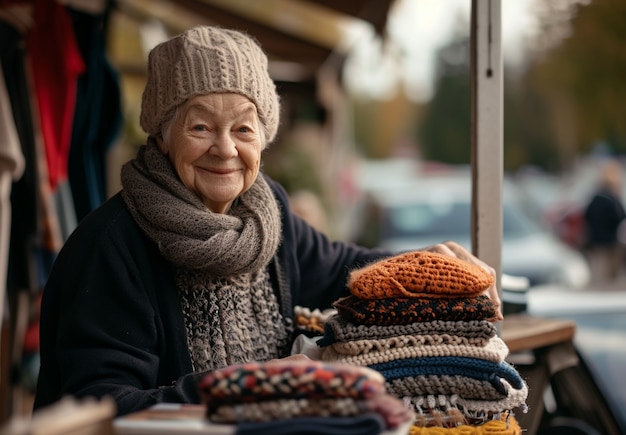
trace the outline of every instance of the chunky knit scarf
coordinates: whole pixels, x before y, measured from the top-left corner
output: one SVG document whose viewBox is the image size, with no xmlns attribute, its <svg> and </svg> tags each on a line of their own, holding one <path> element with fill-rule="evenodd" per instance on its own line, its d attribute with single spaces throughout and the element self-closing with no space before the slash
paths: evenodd
<svg viewBox="0 0 626 435">
<path fill-rule="evenodd" d="M 258 271 L 268 264 L 279 246 L 281 227 L 278 205 L 263 177 L 259 177 L 248 191 L 241 195 L 229 214 L 218 214 L 210 212 L 198 196 L 185 187 L 175 173 L 168 159 L 158 149 L 155 143 L 151 141 L 140 149 L 136 158 L 122 168 L 123 197 L 135 220 L 151 239 L 158 244 L 162 255 L 176 265 L 188 269 L 204 269 L 217 276 L 229 276 Z"/>
<path fill-rule="evenodd" d="M 122 196 L 134 219 L 147 236 L 157 244 L 162 255 L 177 267 L 177 286 L 180 293 L 192 362 L 196 371 L 204 371 L 246 361 L 269 359 L 285 355 L 288 337 L 285 323 L 279 313 L 279 304 L 272 289 L 267 268 L 280 243 L 281 224 L 278 205 L 264 178 L 259 176 L 253 185 L 234 202 L 229 214 L 212 213 L 197 196 L 182 184 L 166 156 L 161 153 L 153 139 L 149 139 L 148 144 L 141 147 L 136 158 L 122 167 Z"/>
</svg>

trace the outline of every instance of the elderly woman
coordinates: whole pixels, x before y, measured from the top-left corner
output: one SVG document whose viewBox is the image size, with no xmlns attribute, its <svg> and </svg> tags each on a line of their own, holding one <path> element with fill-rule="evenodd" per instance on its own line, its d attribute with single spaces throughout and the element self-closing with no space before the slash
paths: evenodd
<svg viewBox="0 0 626 435">
<path fill-rule="evenodd" d="M 149 136 L 135 158 L 121 168 L 122 190 L 81 222 L 58 256 L 44 292 L 41 316 L 41 365 L 34 409 L 50 404 L 65 395 L 115 398 L 120 416 L 162 402 L 198 403 L 197 381 L 205 372 L 243 362 L 288 358 L 293 338 L 293 308 L 297 305 L 313 308 L 326 308 L 346 291 L 347 272 L 390 254 L 330 240 L 291 212 L 285 190 L 260 172 L 262 150 L 275 139 L 279 122 L 279 99 L 267 69 L 267 58 L 255 41 L 241 32 L 199 26 L 155 47 L 150 53 L 146 88 L 143 94 L 140 123 Z M 455 243 L 446 243 L 430 249 L 483 264 Z"/>
</svg>

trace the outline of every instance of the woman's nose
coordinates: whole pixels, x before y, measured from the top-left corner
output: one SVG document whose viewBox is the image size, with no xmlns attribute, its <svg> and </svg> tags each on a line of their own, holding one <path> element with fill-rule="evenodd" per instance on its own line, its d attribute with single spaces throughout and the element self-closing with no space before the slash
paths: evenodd
<svg viewBox="0 0 626 435">
<path fill-rule="evenodd" d="M 236 143 L 228 132 L 218 134 L 213 137 L 213 142 L 208 150 L 210 154 L 218 156 L 222 158 L 229 158 L 237 156 L 238 152 L 237 150 Z"/>
</svg>

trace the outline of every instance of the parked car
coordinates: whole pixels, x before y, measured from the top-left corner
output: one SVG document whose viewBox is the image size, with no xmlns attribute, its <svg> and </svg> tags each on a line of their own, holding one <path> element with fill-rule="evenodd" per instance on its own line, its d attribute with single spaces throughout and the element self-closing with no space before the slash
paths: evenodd
<svg viewBox="0 0 626 435">
<path fill-rule="evenodd" d="M 447 240 L 453 240 L 471 249 L 471 181 L 468 172 L 413 178 L 391 185 L 382 183 L 380 188 L 371 182 L 367 203 L 363 207 L 362 237 L 357 237 L 357 242 L 383 247 L 396 252 L 421 248 Z M 539 223 L 531 219 L 524 209 L 527 205 L 522 202 L 522 197 L 514 184 L 505 179 L 503 199 L 502 271 L 509 275 L 526 277 L 531 285 L 558 284 L 571 288 L 582 288 L 589 284 L 590 277 L 589 265 L 581 253 L 566 244 Z"/>
</svg>

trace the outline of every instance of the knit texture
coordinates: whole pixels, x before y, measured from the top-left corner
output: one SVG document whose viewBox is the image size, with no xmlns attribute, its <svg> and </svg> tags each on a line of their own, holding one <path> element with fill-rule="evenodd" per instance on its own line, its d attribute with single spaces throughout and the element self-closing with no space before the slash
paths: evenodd
<svg viewBox="0 0 626 435">
<path fill-rule="evenodd" d="M 154 140 L 149 140 L 147 145 L 141 147 L 136 158 L 122 167 L 122 196 L 134 219 L 144 232 L 157 244 L 162 255 L 176 266 L 192 269 L 206 270 L 218 276 L 231 276 L 249 272 L 255 272 L 268 265 L 275 254 L 280 242 L 281 227 L 280 214 L 277 202 L 263 176 L 259 175 L 250 189 L 242 194 L 233 205 L 229 214 L 212 213 L 201 200 L 180 181 L 167 157 L 158 149 Z"/>
<path fill-rule="evenodd" d="M 369 366 L 399 359 L 412 358 L 421 358 L 443 356 L 454 356 L 483 359 L 488 361 L 499 362 L 503 361 L 508 354 L 508 349 L 504 342 L 498 337 L 493 337 L 486 346 L 477 346 L 458 344 L 439 344 L 433 345 L 421 343 L 420 337 L 410 336 L 401 336 L 388 339 L 374 340 L 362 340 L 336 344 L 326 347 L 322 357 L 323 361 L 333 361 L 361 366 Z"/>
<path fill-rule="evenodd" d="M 519 407 L 525 412 L 527 412 L 527 406 L 525 402 L 528 392 L 528 388 L 526 384 L 520 389 L 511 388 L 510 384 L 506 380 L 502 380 L 506 393 L 506 397 L 496 400 L 474 399 L 469 399 L 463 398 L 456 394 L 450 395 L 442 395 L 406 396 L 401 398 L 406 406 L 415 412 L 417 416 L 425 416 L 433 413 L 433 411 L 440 411 L 453 408 L 459 410 L 465 417 L 467 422 L 471 422 L 475 423 L 487 416 L 495 416 Z"/>
<path fill-rule="evenodd" d="M 525 383 L 515 369 L 506 362 L 496 363 L 475 358 L 461 357 L 430 357 L 426 358 L 409 358 L 372 365 L 369 367 L 380 372 L 387 381 L 409 377 L 424 375 L 457 375 L 471 377 L 475 379 L 488 381 L 500 392 L 506 395 L 506 388 L 502 382 L 504 378 L 514 388 L 520 390 L 525 387 Z"/>
<path fill-rule="evenodd" d="M 471 297 L 477 296 L 494 284 L 494 278 L 479 266 L 456 258 L 440 254 L 423 251 L 415 251 L 394 256 L 374 263 L 368 266 L 352 271 L 349 277 L 348 286 L 353 295 L 365 299 L 376 299 L 397 297 L 444 298 Z"/>
<path fill-rule="evenodd" d="M 357 324 L 386 326 L 391 325 L 404 325 L 416 322 L 421 322 L 437 320 L 452 321 L 491 320 L 496 317 L 496 307 L 488 296 L 482 295 L 470 298 L 441 299 L 425 298 L 408 298 L 362 299 L 350 294 L 333 302 L 333 306 L 337 309 L 338 313 L 347 320 Z"/>
<path fill-rule="evenodd" d="M 506 398 L 507 394 L 496 390 L 490 382 L 459 375 L 423 375 L 391 380 L 386 383 L 387 391 L 391 394 L 397 397 L 407 397 L 437 395 L 446 395 L 451 396 L 456 395 L 465 399 L 500 400 Z"/>
<path fill-rule="evenodd" d="M 235 365 L 208 373 L 201 381 L 199 387 L 207 407 L 211 409 L 227 403 L 246 403 L 277 399 L 307 399 L 340 398 L 367 399 L 384 392 L 384 378 L 376 371 L 363 367 L 357 367 L 312 361 L 292 361 L 284 360 L 270 363 L 251 363 Z"/>
<path fill-rule="evenodd" d="M 268 270 L 264 268 L 259 273 L 243 274 L 231 277 L 216 277 L 206 271 L 194 271 L 179 269 L 177 275 L 177 285 L 181 300 L 188 345 L 195 373 L 211 370 L 220 369 L 233 364 L 239 364 L 251 361 L 267 361 L 271 359 L 284 357 L 289 354 L 290 340 L 290 332 L 280 310 L 279 303 L 270 282 Z"/>
<path fill-rule="evenodd" d="M 448 429 L 464 426 L 470 431 L 476 426 L 509 415 L 512 409 L 520 407 L 525 411 L 528 387 L 517 371 L 504 360 L 510 351 L 491 322 L 496 319 L 497 309 L 485 292 L 494 282 L 494 278 L 479 266 L 451 257 L 423 252 L 411 252 L 382 260 L 350 273 L 348 284 L 351 294 L 336 300 L 333 305 L 337 312 L 326 319 L 323 336 L 315 342 L 321 349 L 321 360 L 371 368 L 383 374 L 388 394 L 403 400 L 404 405 L 416 415 L 413 426 L 417 431 L 424 426 L 443 434 Z M 514 433 L 520 433 L 518 424 Z"/>
<path fill-rule="evenodd" d="M 507 413 L 503 413 L 502 418 L 487 421 L 478 425 L 473 425 L 463 424 L 458 426 L 442 427 L 445 423 L 444 418 L 439 419 L 442 424 L 437 424 L 430 427 L 426 425 L 422 426 L 414 425 L 410 428 L 408 435 L 500 435 L 522 435 L 522 429 L 514 416 Z"/>
<path fill-rule="evenodd" d="M 299 418 L 316 417 L 320 416 L 333 418 L 350 417 L 372 413 L 380 415 L 385 422 L 385 426 L 390 429 L 395 428 L 413 418 L 413 414 L 408 407 L 405 407 L 402 401 L 389 395 L 384 394 L 367 400 L 360 400 L 352 398 L 325 398 L 319 399 L 299 398 L 288 398 L 267 400 L 255 402 L 221 405 L 208 411 L 207 416 L 211 421 L 218 423 L 260 422 L 277 421 Z"/>
<path fill-rule="evenodd" d="M 383 326 L 379 325 L 364 325 L 353 323 L 337 314 L 327 318 L 324 324 L 324 336 L 317 340 L 317 344 L 322 347 L 338 342 L 374 339 L 382 339 L 406 335 L 441 337 L 441 339 L 432 339 L 428 342 L 433 344 L 446 343 L 463 343 L 477 345 L 484 345 L 491 338 L 497 335 L 497 328 L 493 323 L 485 320 L 457 321 L 447 321 L 439 320 L 423 322 L 417 322 L 400 325 Z M 455 338 L 442 338 L 447 335 Z"/>
<path fill-rule="evenodd" d="M 325 398 L 319 399 L 299 398 L 284 398 L 255 402 L 247 402 L 243 404 L 231 404 L 221 405 L 210 410 L 208 416 L 211 421 L 218 423 L 232 423 L 241 421 L 258 422 L 263 422 L 300 417 L 326 416 L 339 417 L 355 416 L 367 412 L 367 402 L 363 400 L 356 400 L 352 398 Z"/>
<path fill-rule="evenodd" d="M 324 324 L 329 317 L 336 314 L 336 310 L 330 309 L 321 310 L 317 309 L 312 310 L 306 307 L 298 306 L 294 306 L 294 319 L 295 327 L 302 333 L 311 333 L 307 335 L 319 335 L 324 333 Z"/>
<path fill-rule="evenodd" d="M 142 98 L 140 120 L 141 127 L 151 136 L 155 136 L 161 132 L 163 125 L 173 114 L 175 108 L 195 96 L 213 93 L 236 93 L 246 96 L 255 104 L 264 132 L 265 139 L 268 144 L 273 141 L 278 130 L 280 106 L 276 87 L 268 72 L 268 59 L 256 40 L 242 32 L 208 26 L 198 26 L 154 47 L 149 54 L 146 86 Z"/>
<path fill-rule="evenodd" d="M 413 412 L 405 406 L 401 400 L 386 393 L 383 375 L 369 368 L 307 360 L 279 360 L 265 363 L 250 363 L 231 366 L 205 374 L 199 384 L 202 401 L 206 404 L 207 417 L 214 422 L 227 423 L 276 421 L 306 417 L 351 417 L 374 412 L 381 416 L 387 428 L 395 428 L 412 420 Z"/>
</svg>

